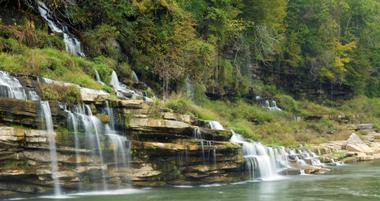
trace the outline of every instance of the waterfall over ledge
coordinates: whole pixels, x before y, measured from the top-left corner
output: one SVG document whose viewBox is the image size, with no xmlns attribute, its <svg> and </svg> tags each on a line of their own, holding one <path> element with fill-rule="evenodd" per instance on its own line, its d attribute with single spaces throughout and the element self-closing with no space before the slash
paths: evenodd
<svg viewBox="0 0 380 201">
<path fill-rule="evenodd" d="M 305 169 L 311 166 L 322 167 L 325 165 L 320 162 L 319 157 L 315 153 L 308 150 L 296 149 L 298 150 L 291 149 L 287 149 L 283 147 L 277 147 L 275 148 L 266 146 L 258 142 L 250 141 L 247 140 L 240 135 L 232 131 L 233 134 L 230 140 L 231 142 L 239 144 L 242 146 L 242 150 L 246 165 L 246 170 L 248 173 L 251 180 L 259 180 L 268 181 L 282 179 L 283 177 L 282 175 L 284 171 L 293 167 L 299 168 L 300 171 L 299 174 L 305 174 Z"/>
<path fill-rule="evenodd" d="M 95 194 L 133 187 L 187 185 L 213 185 L 249 180 L 270 180 L 281 179 L 291 171 L 311 173 L 310 166 L 323 166 L 316 154 L 305 149 L 289 149 L 281 147 L 268 147 L 260 143 L 249 141 L 223 127 L 219 122 L 196 119 L 187 114 L 181 114 L 170 111 L 151 112 L 152 103 L 143 99 L 133 99 L 126 97 L 113 99 L 105 92 L 84 88 L 74 84 L 43 78 L 11 74 L 0 71 L 0 111 L 8 116 L 1 116 L 0 143 L 4 143 L 0 154 L 13 156 L 11 158 L 3 157 L 0 162 L 10 163 L 0 170 L 0 178 L 11 178 L 12 185 L 7 190 L 19 193 L 21 189 L 26 195 L 53 193 L 59 197 L 75 191 L 85 195 L 90 191 Z M 65 87 L 78 87 L 82 93 L 93 94 L 92 99 L 81 95 L 81 101 L 74 103 L 65 103 L 54 100 L 40 100 L 44 95 L 40 84 Z M 114 72 L 114 87 L 123 90 L 124 86 L 118 81 L 117 74 Z M 314 169 L 317 174 L 320 169 Z M 28 189 L 38 189 L 32 192 Z"/>
</svg>

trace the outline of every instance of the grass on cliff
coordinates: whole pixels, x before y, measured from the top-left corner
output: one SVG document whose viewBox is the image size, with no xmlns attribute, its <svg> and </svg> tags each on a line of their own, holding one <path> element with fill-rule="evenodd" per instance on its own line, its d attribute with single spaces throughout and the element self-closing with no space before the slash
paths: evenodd
<svg viewBox="0 0 380 201">
<path fill-rule="evenodd" d="M 205 120 L 216 120 L 221 122 L 226 128 L 230 128 L 248 138 L 272 145 L 298 146 L 300 144 L 316 144 L 331 140 L 339 140 L 346 139 L 353 131 L 351 125 L 361 123 L 373 123 L 376 130 L 380 130 L 380 98 L 357 97 L 351 100 L 342 102 L 342 106 L 338 105 L 333 107 L 315 103 L 305 100 L 295 100 L 291 97 L 284 94 L 275 96 L 279 106 L 284 110 L 280 112 L 269 111 L 257 104 L 248 103 L 244 100 L 226 101 L 219 100 L 215 101 L 204 99 L 202 103 L 194 104 L 187 96 L 174 95 L 167 101 L 165 106 L 177 112 L 185 114 L 190 114 Z"/>
<path fill-rule="evenodd" d="M 63 51 L 49 48 L 39 49 L 28 48 L 15 44 L 10 52 L 0 52 L 0 69 L 6 71 L 14 73 L 40 76 L 62 81 L 74 83 L 84 86 L 101 90 L 102 86 L 94 80 L 95 70 L 96 70 L 106 78 L 111 74 L 111 68 L 108 67 L 107 61 L 99 59 L 98 61 L 89 61 L 83 58 L 73 56 Z"/>
</svg>

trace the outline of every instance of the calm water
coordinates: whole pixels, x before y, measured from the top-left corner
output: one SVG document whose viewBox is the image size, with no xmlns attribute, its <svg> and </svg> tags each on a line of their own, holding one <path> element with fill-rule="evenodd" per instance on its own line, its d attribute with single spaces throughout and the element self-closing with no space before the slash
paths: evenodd
<svg viewBox="0 0 380 201">
<path fill-rule="evenodd" d="M 380 162 L 372 162 L 340 167 L 335 169 L 328 175 L 316 176 L 300 176 L 286 177 L 285 179 L 276 181 L 256 182 L 224 185 L 220 186 L 184 187 L 134 190 L 118 191 L 103 195 L 98 194 L 94 195 L 74 195 L 72 199 L 63 199 L 69 201 L 167 201 L 263 201 L 368 201 L 380 201 Z M 27 201 L 41 200 L 45 200 L 49 201 L 50 199 L 34 198 Z M 114 195 L 115 193 L 120 195 Z"/>
</svg>

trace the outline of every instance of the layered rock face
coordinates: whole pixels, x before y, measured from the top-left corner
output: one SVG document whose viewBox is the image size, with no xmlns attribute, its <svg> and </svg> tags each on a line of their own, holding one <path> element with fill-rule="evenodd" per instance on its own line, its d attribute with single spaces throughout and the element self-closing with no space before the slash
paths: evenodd
<svg viewBox="0 0 380 201">
<path fill-rule="evenodd" d="M 127 150 L 131 155 L 127 166 L 121 167 L 117 166 L 114 154 L 115 145 L 101 135 L 102 159 L 93 153 L 95 149 L 76 148 L 73 131 L 68 124 L 69 116 L 62 104 L 55 101 L 50 102 L 51 113 L 54 124 L 55 136 L 57 144 L 57 158 L 59 169 L 57 174 L 64 189 L 76 191 L 79 185 L 82 190 L 95 189 L 102 189 L 101 182 L 106 179 L 107 188 L 116 188 L 127 183 L 136 186 L 191 185 L 208 183 L 237 181 L 244 178 L 244 160 L 240 152 L 240 145 L 229 142 L 231 131 L 213 130 L 209 128 L 200 128 L 195 125 L 196 120 L 188 115 L 177 114 L 170 112 L 152 111 L 152 104 L 141 100 L 107 100 L 103 97 L 99 97 L 94 93 L 89 95 L 89 89 L 82 93 L 86 107 L 90 109 L 94 118 L 98 118 L 105 125 L 110 122 L 110 118 L 114 118 L 114 126 L 120 135 L 128 137 Z M 2 97 L 0 101 L 0 145 L 0 160 L 2 164 L 0 168 L 0 194 L 4 195 L 18 193 L 37 193 L 52 192 L 52 184 L 48 139 L 48 133 L 43 129 L 41 117 L 41 109 L 38 101 L 20 100 Z M 110 117 L 105 108 L 107 104 L 111 105 L 115 114 Z M 23 82 L 28 82 L 30 87 L 37 86 L 31 81 L 25 78 Z M 87 143 L 85 137 L 79 134 L 81 143 Z M 106 175 L 105 179 L 98 175 Z"/>
<path fill-rule="evenodd" d="M 262 161 L 271 166 L 275 175 L 278 171 L 274 166 L 285 168 L 282 174 L 299 174 L 301 169 L 307 173 L 320 173 L 327 170 L 313 164 L 316 157 L 310 155 L 310 152 L 289 150 L 281 152 L 282 161 L 277 160 L 271 152 L 278 149 L 268 148 L 261 150 L 262 145 L 249 153 L 244 153 L 243 145 L 256 146 L 247 142 L 231 142 L 232 131 L 224 130 L 221 125 L 214 124 L 187 115 L 174 113 L 169 110 L 159 108 L 144 97 L 133 99 L 114 98 L 109 94 L 103 91 L 81 88 L 76 85 L 44 79 L 44 83 L 59 89 L 67 86 L 80 88 L 80 103 L 68 104 L 56 101 L 49 101 L 49 116 L 52 120 L 54 132 L 46 131 L 40 100 L 43 96 L 40 79 L 35 77 L 15 75 L 25 88 L 39 94 L 34 99 L 24 98 L 0 97 L 0 196 L 19 194 L 51 193 L 57 184 L 66 192 L 73 192 L 89 190 L 99 190 L 138 186 L 194 185 L 214 183 L 224 183 L 252 179 L 252 171 L 264 158 L 273 162 Z M 52 151 L 56 156 L 58 170 L 54 170 L 52 163 Z M 254 171 L 262 177 L 265 169 Z M 56 149 L 52 150 L 51 142 L 53 136 Z M 21 89 L 23 93 L 28 90 Z"/>
</svg>

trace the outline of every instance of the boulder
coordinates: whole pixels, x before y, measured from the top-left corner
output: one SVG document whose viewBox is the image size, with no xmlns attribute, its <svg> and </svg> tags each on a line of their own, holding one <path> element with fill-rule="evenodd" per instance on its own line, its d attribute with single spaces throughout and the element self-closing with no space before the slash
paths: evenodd
<svg viewBox="0 0 380 201">
<path fill-rule="evenodd" d="M 347 140 L 346 143 L 349 144 L 360 144 L 364 143 L 358 135 L 354 133 L 353 132 Z"/>
<path fill-rule="evenodd" d="M 373 154 L 374 151 L 367 145 L 363 143 L 364 144 L 347 144 L 346 146 L 346 150 L 349 151 L 358 152 L 368 154 Z"/>
<path fill-rule="evenodd" d="M 98 90 L 86 88 L 80 88 L 81 98 L 83 101 L 92 102 L 98 101 L 100 100 L 104 100 L 110 98 L 110 94 L 102 90 Z"/>
<path fill-rule="evenodd" d="M 365 124 L 360 124 L 356 125 L 356 129 L 354 130 L 372 130 L 373 128 L 373 124 L 371 123 L 367 123 Z"/>
<path fill-rule="evenodd" d="M 354 133 L 349 137 L 349 138 L 346 143 L 346 150 L 355 152 L 359 152 L 367 154 L 373 154 L 374 151 L 366 144 L 361 140 L 359 136 Z"/>
</svg>

